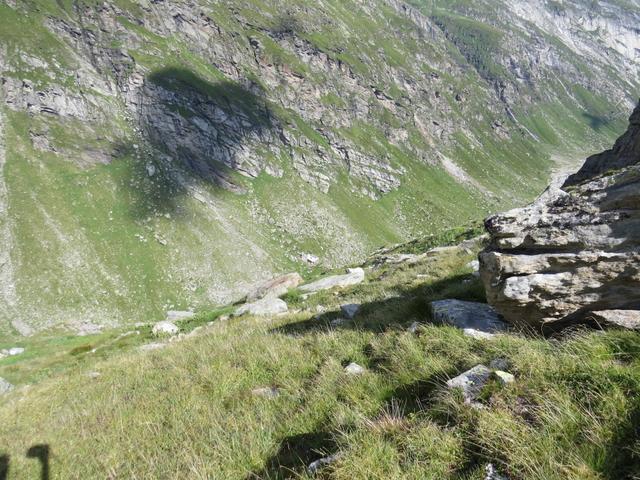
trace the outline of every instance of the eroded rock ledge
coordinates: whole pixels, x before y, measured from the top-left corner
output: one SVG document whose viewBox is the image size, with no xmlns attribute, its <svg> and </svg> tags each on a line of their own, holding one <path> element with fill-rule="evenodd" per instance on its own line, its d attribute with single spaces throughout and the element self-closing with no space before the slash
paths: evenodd
<svg viewBox="0 0 640 480">
<path fill-rule="evenodd" d="M 640 310 L 640 103 L 631 116 L 629 130 L 616 141 L 612 149 L 590 157 L 576 174 L 570 176 L 564 184 L 556 181 L 533 204 L 488 218 L 484 223 L 491 236 L 490 245 L 479 255 L 480 271 L 489 302 L 511 323 L 537 328 L 558 327 L 592 318 L 592 312 L 607 310 Z"/>
</svg>

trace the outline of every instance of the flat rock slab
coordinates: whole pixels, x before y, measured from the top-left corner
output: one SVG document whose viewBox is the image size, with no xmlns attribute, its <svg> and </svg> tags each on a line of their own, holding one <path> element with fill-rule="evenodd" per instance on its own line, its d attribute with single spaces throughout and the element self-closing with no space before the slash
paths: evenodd
<svg viewBox="0 0 640 480">
<path fill-rule="evenodd" d="M 344 287 L 359 284 L 365 279 L 365 271 L 361 268 L 354 268 L 352 269 L 348 269 L 348 273 L 343 275 L 337 275 L 325 277 L 300 287 L 301 292 L 311 293 L 336 287 Z"/>
<path fill-rule="evenodd" d="M 289 289 L 294 288 L 301 284 L 303 280 L 299 273 L 293 272 L 263 282 L 258 285 L 247 294 L 246 301 L 251 302 L 267 297 L 278 297 L 286 293 Z"/>
<path fill-rule="evenodd" d="M 591 312 L 589 316 L 599 323 L 607 326 L 618 327 L 634 330 L 640 330 L 640 311 L 636 310 L 603 310 L 601 311 L 597 311 Z"/>
<path fill-rule="evenodd" d="M 287 303 L 278 298 L 268 297 L 252 303 L 248 303 L 235 310 L 234 316 L 238 316 L 246 314 L 261 316 L 278 315 L 276 314 L 286 313 L 288 309 Z"/>
<path fill-rule="evenodd" d="M 430 302 L 430 307 L 433 320 L 440 323 L 454 326 L 464 330 L 493 334 L 507 330 L 508 326 L 500 317 L 496 311 L 488 304 L 450 299 Z"/>
<path fill-rule="evenodd" d="M 482 389 L 489 379 L 491 375 L 491 370 L 484 365 L 480 364 L 447 381 L 447 386 L 452 389 L 457 388 L 461 389 L 466 403 L 470 403 L 478 397 Z"/>
</svg>

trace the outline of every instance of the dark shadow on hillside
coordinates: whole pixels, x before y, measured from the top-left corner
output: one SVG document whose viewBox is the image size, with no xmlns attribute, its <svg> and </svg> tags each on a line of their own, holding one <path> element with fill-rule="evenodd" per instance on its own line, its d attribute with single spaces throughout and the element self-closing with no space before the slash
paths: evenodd
<svg viewBox="0 0 640 480">
<path fill-rule="evenodd" d="M 40 445 L 35 445 L 29 448 L 26 454 L 27 458 L 31 458 L 36 459 L 40 462 L 41 466 L 41 480 L 49 480 L 50 476 L 50 467 L 49 465 L 50 449 L 49 445 L 45 444 L 38 444 Z"/>
<path fill-rule="evenodd" d="M 604 127 L 605 127 L 611 122 L 606 116 L 596 115 L 586 112 L 582 112 L 582 116 L 587 119 L 591 128 L 594 130 L 599 131 Z"/>
<path fill-rule="evenodd" d="M 282 441 L 278 451 L 266 461 L 265 466 L 262 470 L 250 473 L 245 480 L 282 479 L 299 478 L 313 461 L 335 453 L 336 446 L 331 433 L 324 431 L 319 431 L 289 436 Z"/>
<path fill-rule="evenodd" d="M 448 298 L 463 300 L 485 302 L 484 291 L 478 279 L 472 279 L 469 275 L 459 275 L 428 284 L 412 288 L 400 289 L 398 296 L 393 297 L 383 300 L 362 304 L 358 313 L 354 319 L 343 322 L 335 323 L 341 316 L 340 311 L 330 311 L 309 319 L 275 328 L 271 332 L 292 335 L 302 335 L 330 329 L 343 329 L 366 330 L 380 332 L 390 328 L 404 329 L 415 321 L 423 323 L 431 322 L 428 305 L 431 301 Z"/>
<path fill-rule="evenodd" d="M 0 455 L 0 480 L 5 480 L 9 477 L 8 476 L 10 461 L 10 456 L 8 455 Z"/>
<path fill-rule="evenodd" d="M 277 142 L 279 136 L 273 132 L 277 122 L 260 87 L 252 81 L 240 83 L 224 80 L 214 82 L 204 79 L 186 68 L 168 68 L 151 73 L 146 78 L 138 96 L 138 120 L 140 134 L 144 137 L 143 145 L 117 145 L 112 155 L 122 163 L 122 174 L 119 180 L 124 194 L 131 197 L 131 216 L 137 219 L 147 217 L 152 213 L 180 215 L 178 199 L 188 193 L 190 184 L 201 182 L 231 191 L 242 192 L 236 172 L 241 171 L 250 176 L 257 173 L 243 159 L 255 157 L 254 152 Z"/>
</svg>

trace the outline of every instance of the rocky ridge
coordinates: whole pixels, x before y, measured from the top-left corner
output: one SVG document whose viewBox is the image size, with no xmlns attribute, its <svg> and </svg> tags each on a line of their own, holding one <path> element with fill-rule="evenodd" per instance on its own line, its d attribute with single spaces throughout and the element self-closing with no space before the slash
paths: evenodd
<svg viewBox="0 0 640 480">
<path fill-rule="evenodd" d="M 588 158 L 580 170 L 565 181 L 558 179 L 534 204 L 491 217 L 484 222 L 491 236 L 490 247 L 480 254 L 480 270 L 489 302 L 510 322 L 535 328 L 554 328 L 568 324 L 596 319 L 603 323 L 638 328 L 638 321 L 631 322 L 633 311 L 640 309 L 640 168 L 640 104 L 631 115 L 627 132 L 618 139 L 612 149 Z M 607 321 L 611 310 L 618 311 L 619 320 Z"/>
</svg>

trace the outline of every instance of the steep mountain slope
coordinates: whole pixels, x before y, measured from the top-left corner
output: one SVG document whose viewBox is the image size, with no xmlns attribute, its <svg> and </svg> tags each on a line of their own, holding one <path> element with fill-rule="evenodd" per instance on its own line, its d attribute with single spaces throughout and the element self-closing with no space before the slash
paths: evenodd
<svg viewBox="0 0 640 480">
<path fill-rule="evenodd" d="M 523 2 L 315 1 L 240 0 L 234 1 L 10 1 L 0 4 L 1 140 L 0 145 L 0 329 L 27 334 L 33 329 L 62 324 L 72 327 L 84 322 L 108 324 L 160 317 L 166 309 L 226 302 L 259 280 L 317 257 L 327 267 L 361 259 L 374 246 L 437 231 L 531 199 L 546 183 L 552 164 L 550 154 L 577 159 L 609 142 L 624 129 L 624 117 L 640 86 L 638 51 L 639 2 L 600 2 L 600 12 L 592 13 L 592 2 L 542 2 L 530 8 Z"/>
</svg>

